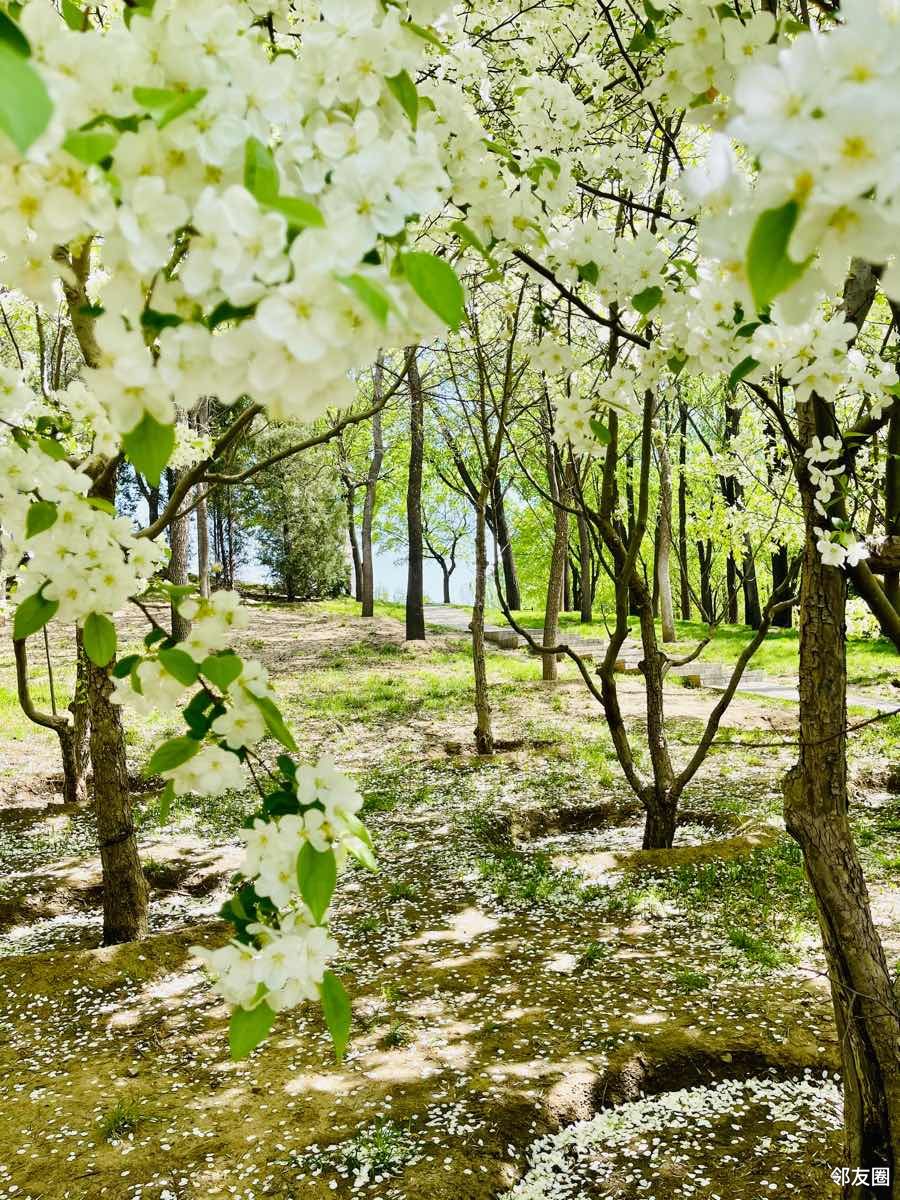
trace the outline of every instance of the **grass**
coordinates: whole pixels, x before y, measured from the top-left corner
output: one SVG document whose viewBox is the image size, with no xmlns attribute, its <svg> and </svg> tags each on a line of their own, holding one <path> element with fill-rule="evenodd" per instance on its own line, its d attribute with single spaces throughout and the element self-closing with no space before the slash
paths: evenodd
<svg viewBox="0 0 900 1200">
<path fill-rule="evenodd" d="M 101 1115 L 97 1122 L 100 1135 L 104 1140 L 113 1141 L 123 1137 L 134 1131 L 142 1118 L 141 1111 L 136 1101 L 129 1099 L 122 1099 Z"/>
<path fill-rule="evenodd" d="M 363 1182 L 379 1175 L 396 1174 L 416 1157 L 416 1143 L 408 1129 L 394 1121 L 388 1119 L 379 1121 L 359 1133 L 342 1147 L 341 1156 L 344 1165 L 355 1174 L 358 1181 Z"/>
<path fill-rule="evenodd" d="M 552 906 L 576 903 L 588 897 L 592 892 L 584 886 L 579 874 L 572 870 L 560 870 L 554 867 L 548 855 L 541 853 L 526 853 L 509 850 L 496 852 L 477 860 L 478 871 L 491 887 L 497 898 L 514 906 Z"/>
<path fill-rule="evenodd" d="M 689 993 L 706 990 L 711 986 L 711 979 L 705 974 L 691 968 L 681 968 L 674 973 L 673 980 L 676 987 L 680 992 Z"/>
<path fill-rule="evenodd" d="M 887 639 L 851 637 L 847 639 L 848 680 L 851 686 L 876 686 L 897 678 L 900 673 L 900 659 L 894 646 Z M 799 654 L 799 635 L 797 629 L 772 629 L 752 660 L 751 668 L 775 675 L 797 675 Z M 720 625 L 711 644 L 703 650 L 703 660 L 733 664 L 754 634 L 744 625 Z M 606 627 L 600 615 L 590 624 L 581 623 L 579 614 L 572 612 L 560 615 L 560 628 L 570 635 L 594 639 L 606 637 Z M 700 621 L 675 621 L 678 643 L 695 643 L 708 635 L 708 627 Z M 345 617 L 358 616 L 359 605 L 349 597 L 322 603 L 320 607 Z M 526 609 L 512 614 L 525 629 L 541 629 L 545 615 L 542 609 Z M 403 604 L 380 601 L 375 604 L 375 615 L 405 620 L 405 610 Z M 487 623 L 505 626 L 507 621 L 499 608 L 488 608 L 486 612 Z M 469 611 L 466 605 L 455 605 L 462 610 Z"/>
<path fill-rule="evenodd" d="M 799 938 L 812 930 L 815 920 L 814 901 L 805 876 L 801 851 L 794 841 L 785 835 L 772 846 L 755 849 L 751 853 L 704 863 L 682 865 L 668 871 L 654 872 L 653 883 L 661 898 L 675 903 L 682 909 L 700 920 L 713 921 L 722 926 L 729 944 L 760 967 L 780 966 L 793 951 Z"/>
<path fill-rule="evenodd" d="M 595 941 L 590 941 L 578 957 L 577 968 L 583 970 L 589 969 L 607 958 L 613 951 L 608 944 Z"/>
</svg>

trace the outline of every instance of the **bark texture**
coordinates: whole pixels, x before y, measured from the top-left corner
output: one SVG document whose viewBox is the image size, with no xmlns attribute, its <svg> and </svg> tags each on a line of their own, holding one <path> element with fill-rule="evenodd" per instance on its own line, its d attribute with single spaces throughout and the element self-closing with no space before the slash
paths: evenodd
<svg viewBox="0 0 900 1200">
<path fill-rule="evenodd" d="M 424 441 L 424 410 L 423 393 L 416 357 L 417 347 L 409 347 L 406 352 L 410 401 L 410 451 L 407 496 L 408 567 L 405 615 L 406 619 L 405 635 L 407 640 L 425 640 L 423 589 L 423 533 L 421 508 Z"/>
<path fill-rule="evenodd" d="M 133 821 L 120 710 L 110 699 L 113 689 L 109 667 L 101 668 L 87 662 L 87 684 L 91 718 L 90 749 L 94 788 L 94 803 L 103 875 L 103 943 L 107 945 L 138 940 L 147 934 L 148 890 L 139 859 Z"/>
</svg>

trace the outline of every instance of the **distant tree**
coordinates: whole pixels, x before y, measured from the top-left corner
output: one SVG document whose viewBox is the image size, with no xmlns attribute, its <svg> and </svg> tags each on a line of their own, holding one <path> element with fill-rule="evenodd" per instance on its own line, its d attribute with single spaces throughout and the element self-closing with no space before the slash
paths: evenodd
<svg viewBox="0 0 900 1200">
<path fill-rule="evenodd" d="M 277 463 L 255 476 L 254 487 L 236 489 L 235 501 L 242 523 L 253 536 L 259 560 L 289 600 L 327 598 L 346 592 L 347 572 L 345 553 L 345 518 L 343 502 L 338 485 L 322 453 L 308 453 Z M 279 440 L 295 440 L 295 432 L 288 429 L 276 431 L 261 450 L 268 454 L 277 452 Z"/>
</svg>

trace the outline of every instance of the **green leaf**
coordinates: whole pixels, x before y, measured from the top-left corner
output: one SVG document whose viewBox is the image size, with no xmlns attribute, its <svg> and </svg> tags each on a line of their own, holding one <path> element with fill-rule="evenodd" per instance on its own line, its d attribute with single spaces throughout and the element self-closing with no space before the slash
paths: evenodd
<svg viewBox="0 0 900 1200">
<path fill-rule="evenodd" d="M 62 14 L 65 21 L 69 28 L 77 32 L 81 32 L 85 30 L 86 26 L 85 14 L 79 6 L 72 0 L 62 0 Z"/>
<path fill-rule="evenodd" d="M 244 186 L 260 201 L 270 202 L 278 197 L 279 189 L 279 178 L 274 158 L 269 148 L 255 137 L 249 137 L 245 145 L 244 172 Z"/>
<path fill-rule="evenodd" d="M 269 733 L 286 748 L 293 752 L 298 752 L 298 747 L 277 706 L 270 698 L 257 696 L 248 690 L 247 694 L 260 710 L 264 718 Z"/>
<path fill-rule="evenodd" d="M 183 318 L 175 313 L 167 313 L 158 311 L 151 308 L 147 308 L 142 311 L 140 320 L 143 328 L 157 333 L 165 328 L 178 326 L 184 322 Z"/>
<path fill-rule="evenodd" d="M 38 437 L 36 440 L 38 445 L 42 452 L 57 461 L 63 461 L 67 457 L 65 449 L 59 441 L 50 438 Z"/>
<path fill-rule="evenodd" d="M 240 321 L 250 317 L 256 312 L 256 305 L 236 306 L 227 301 L 221 301 L 213 310 L 205 322 L 209 329 L 213 330 L 219 325 L 230 320 Z"/>
<path fill-rule="evenodd" d="M 31 504 L 28 511 L 26 521 L 26 538 L 30 538 L 51 527 L 56 522 L 58 515 L 58 509 L 55 503 L 47 501 L 38 501 Z"/>
<path fill-rule="evenodd" d="M 117 644 L 117 637 L 115 627 L 110 619 L 101 613 L 90 613 L 84 622 L 83 631 L 83 642 L 86 655 L 99 667 L 104 667 L 114 657 Z"/>
<path fill-rule="evenodd" d="M 162 823 L 167 823 L 170 813 L 172 804 L 175 798 L 174 782 L 170 779 L 166 783 L 160 798 L 160 809 L 159 816 Z"/>
<path fill-rule="evenodd" d="M 159 661 L 168 673 L 185 686 L 189 686 L 196 682 L 199 672 L 199 666 L 190 655 L 183 651 L 176 648 L 160 649 L 158 653 Z"/>
<path fill-rule="evenodd" d="M 465 317 L 465 296 L 463 288 L 452 267 L 445 261 L 432 254 L 423 252 L 409 252 L 400 256 L 402 269 L 412 288 L 423 302 L 430 308 L 453 330 L 457 330 Z"/>
<path fill-rule="evenodd" d="M 414 34 L 418 37 L 432 45 L 445 54 L 446 48 L 438 35 L 433 28 L 423 26 L 414 22 L 410 21 L 404 23 L 403 28 Z"/>
<path fill-rule="evenodd" d="M 214 699 L 204 690 L 199 690 L 192 698 L 182 711 L 185 721 L 195 738 L 202 739 L 209 730 L 215 717 L 212 713 L 208 713 L 207 709 L 215 709 L 216 705 Z"/>
<path fill-rule="evenodd" d="M 752 295 L 758 311 L 765 309 L 779 295 L 801 277 L 809 265 L 811 258 L 802 263 L 796 263 L 788 257 L 788 245 L 799 215 L 799 207 L 796 201 L 791 200 L 779 208 L 766 210 L 757 218 L 748 244 L 747 255 L 747 273 Z"/>
<path fill-rule="evenodd" d="M 199 672 L 224 693 L 233 681 L 239 677 L 243 667 L 242 660 L 232 652 L 223 652 L 223 653 L 207 657 L 200 665 Z"/>
<path fill-rule="evenodd" d="M 377 864 L 374 853 L 370 845 L 365 840 L 350 841 L 347 845 L 348 851 L 363 865 L 368 869 L 372 871 L 377 871 Z"/>
<path fill-rule="evenodd" d="M 276 1014 L 265 1001 L 261 1001 L 253 1009 L 235 1008 L 231 1015 L 229 1030 L 229 1041 L 231 1058 L 236 1061 L 246 1058 L 266 1038 L 274 1023 Z"/>
<path fill-rule="evenodd" d="M 118 135 L 110 132 L 75 130 L 67 135 L 63 143 L 63 148 L 81 162 L 89 165 L 99 163 L 108 158 L 117 144 Z"/>
<path fill-rule="evenodd" d="M 167 740 L 155 750 L 147 765 L 145 773 L 149 776 L 172 770 L 188 761 L 198 753 L 202 744 L 197 740 L 188 736 L 182 736 Z"/>
<path fill-rule="evenodd" d="M 338 1063 L 342 1062 L 349 1037 L 351 1021 L 351 1006 L 349 998 L 341 982 L 333 972 L 325 971 L 320 990 L 320 994 L 325 1021 L 332 1038 Z"/>
<path fill-rule="evenodd" d="M 480 239 L 470 227 L 463 220 L 457 220 L 450 225 L 450 229 L 455 232 L 461 241 L 475 250 L 490 263 L 493 265 L 494 261 L 491 255 Z"/>
<path fill-rule="evenodd" d="M 742 338 L 750 338 L 757 328 L 761 326 L 762 322 L 758 321 L 754 321 L 743 325 L 737 329 L 735 336 Z"/>
<path fill-rule="evenodd" d="M 0 129 L 8 135 L 22 154 L 37 140 L 48 126 L 53 110 L 52 103 L 42 78 L 32 65 L 6 42 L 0 42 Z"/>
<path fill-rule="evenodd" d="M 598 281 L 599 277 L 599 268 L 595 262 L 589 262 L 584 264 L 580 264 L 578 268 L 578 278 L 595 286 Z"/>
<path fill-rule="evenodd" d="M 31 54 L 31 50 L 28 40 L 17 24 L 0 8 L 0 45 L 8 48 L 20 57 L 28 58 Z"/>
<path fill-rule="evenodd" d="M 268 199 L 258 198 L 261 206 L 267 209 L 281 213 L 287 220 L 290 226 L 300 229 L 308 227 L 324 227 L 324 218 L 319 208 L 314 204 L 299 197 L 281 196 L 276 196 Z"/>
<path fill-rule="evenodd" d="M 112 672 L 113 677 L 118 678 L 126 678 L 132 671 L 142 660 L 142 656 L 138 654 L 131 654 L 118 660 Z"/>
<path fill-rule="evenodd" d="M 151 486 L 159 486 L 162 471 L 172 454 L 175 444 L 175 424 L 161 424 L 150 413 L 145 413 L 142 419 L 134 429 L 123 435 L 122 440 L 126 455 L 136 470 L 143 474 Z"/>
<path fill-rule="evenodd" d="M 316 923 L 321 923 L 329 906 L 335 887 L 337 875 L 337 867 L 334 853 L 330 850 L 319 852 L 310 842 L 306 842 L 298 854 L 297 865 L 297 875 L 301 896 L 309 908 Z"/>
<path fill-rule="evenodd" d="M 589 420 L 590 427 L 597 441 L 604 445 L 608 445 L 611 440 L 611 432 L 598 418 L 592 417 Z"/>
<path fill-rule="evenodd" d="M 126 27 L 130 28 L 133 18 L 138 15 L 142 15 L 149 16 L 152 12 L 156 0 L 130 0 L 125 9 L 124 16 Z"/>
<path fill-rule="evenodd" d="M 157 128 L 163 129 L 177 118 L 189 111 L 201 102 L 207 94 L 207 89 L 199 88 L 180 94 L 179 98 L 170 105 L 156 120 Z"/>
<path fill-rule="evenodd" d="M 43 596 L 42 590 L 31 595 L 18 606 L 14 614 L 13 635 L 14 640 L 23 640 L 39 630 L 51 620 L 59 607 L 57 601 L 46 600 Z"/>
<path fill-rule="evenodd" d="M 662 289 L 658 286 L 653 286 L 645 289 L 632 297 L 631 304 L 641 315 L 646 315 L 656 307 L 660 302 L 662 298 Z"/>
<path fill-rule="evenodd" d="M 732 392 L 739 382 L 753 371 L 759 364 L 757 360 L 751 356 L 747 356 L 731 371 L 728 382 Z"/>
<path fill-rule="evenodd" d="M 639 53 L 649 48 L 656 38 L 656 30 L 652 21 L 648 20 L 633 36 L 627 48 L 630 52 Z"/>
<path fill-rule="evenodd" d="M 686 364 L 687 358 L 677 354 L 673 354 L 667 361 L 667 366 L 675 378 L 678 377 Z"/>
<path fill-rule="evenodd" d="M 386 77 L 385 81 L 392 93 L 404 110 L 413 129 L 417 127 L 419 100 L 416 86 L 406 70 L 402 70 L 399 74 L 391 77 Z"/>
<path fill-rule="evenodd" d="M 338 281 L 353 292 L 357 297 L 369 310 L 377 321 L 382 327 L 386 326 L 392 303 L 390 296 L 381 285 L 363 275 L 357 273 L 347 276 L 337 276 Z"/>
</svg>

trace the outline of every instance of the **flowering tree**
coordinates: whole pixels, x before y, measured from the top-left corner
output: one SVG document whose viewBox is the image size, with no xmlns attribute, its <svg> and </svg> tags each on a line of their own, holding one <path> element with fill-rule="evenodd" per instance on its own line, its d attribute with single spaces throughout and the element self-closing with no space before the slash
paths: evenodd
<svg viewBox="0 0 900 1200">
<path fill-rule="evenodd" d="M 567 452 L 605 457 L 602 520 L 625 589 L 644 535 L 623 542 L 616 528 L 615 454 L 621 421 L 641 426 L 641 470 L 648 471 L 659 403 L 683 378 L 715 378 L 758 408 L 794 475 L 805 523 L 801 591 L 801 755 L 787 787 L 787 826 L 802 845 L 821 920 L 844 1057 L 848 1154 L 853 1164 L 894 1166 L 896 1197 L 900 1138 L 900 1014 L 847 821 L 843 623 L 848 578 L 899 646 L 896 582 L 900 492 L 894 472 L 877 548 L 853 524 L 862 480 L 873 477 L 876 446 L 900 435 L 894 350 L 866 326 L 896 315 L 897 23 L 887 3 L 855 0 L 811 30 L 809 12 L 646 0 L 642 12 L 609 3 L 464 5 L 447 15 L 439 2 L 130 0 L 106 7 L 33 0 L 0 19 L 0 282 L 50 311 L 63 297 L 83 361 L 78 380 L 40 399 L 14 377 L 2 392 L 4 551 L 18 565 L 13 634 L 20 645 L 54 619 L 78 622 L 87 656 L 95 784 L 117 798 L 104 853 L 135 878 L 117 701 L 147 705 L 184 699 L 187 733 L 157 748 L 148 767 L 166 777 L 166 794 L 234 785 L 262 769 L 254 748 L 267 730 L 289 751 L 260 785 L 260 809 L 246 833 L 245 881 L 228 908 L 237 936 L 209 962 L 233 1009 L 233 1049 L 244 1053 L 265 1035 L 278 1008 L 319 993 L 339 1050 L 350 1022 L 346 996 L 325 965 L 333 950 L 324 919 L 344 854 L 372 861 L 354 790 L 329 764 L 301 765 L 262 669 L 230 651 L 230 633 L 243 619 L 233 598 L 170 594 L 193 630 L 179 642 L 153 626 L 142 655 L 115 664 L 117 608 L 141 592 L 163 556 L 154 541 L 179 514 L 192 488 L 223 474 L 222 463 L 259 414 L 308 422 L 355 399 L 354 376 L 385 347 L 422 345 L 464 322 L 464 292 L 446 257 L 495 277 L 525 270 L 543 331 L 534 360 L 546 383 L 557 441 Z M 209 395 L 241 407 L 218 440 L 182 471 L 163 512 L 138 535 L 113 509 L 116 470 L 123 455 L 154 485 L 177 447 L 177 419 Z M 662 671 L 654 643 L 648 671 Z"/>
</svg>

